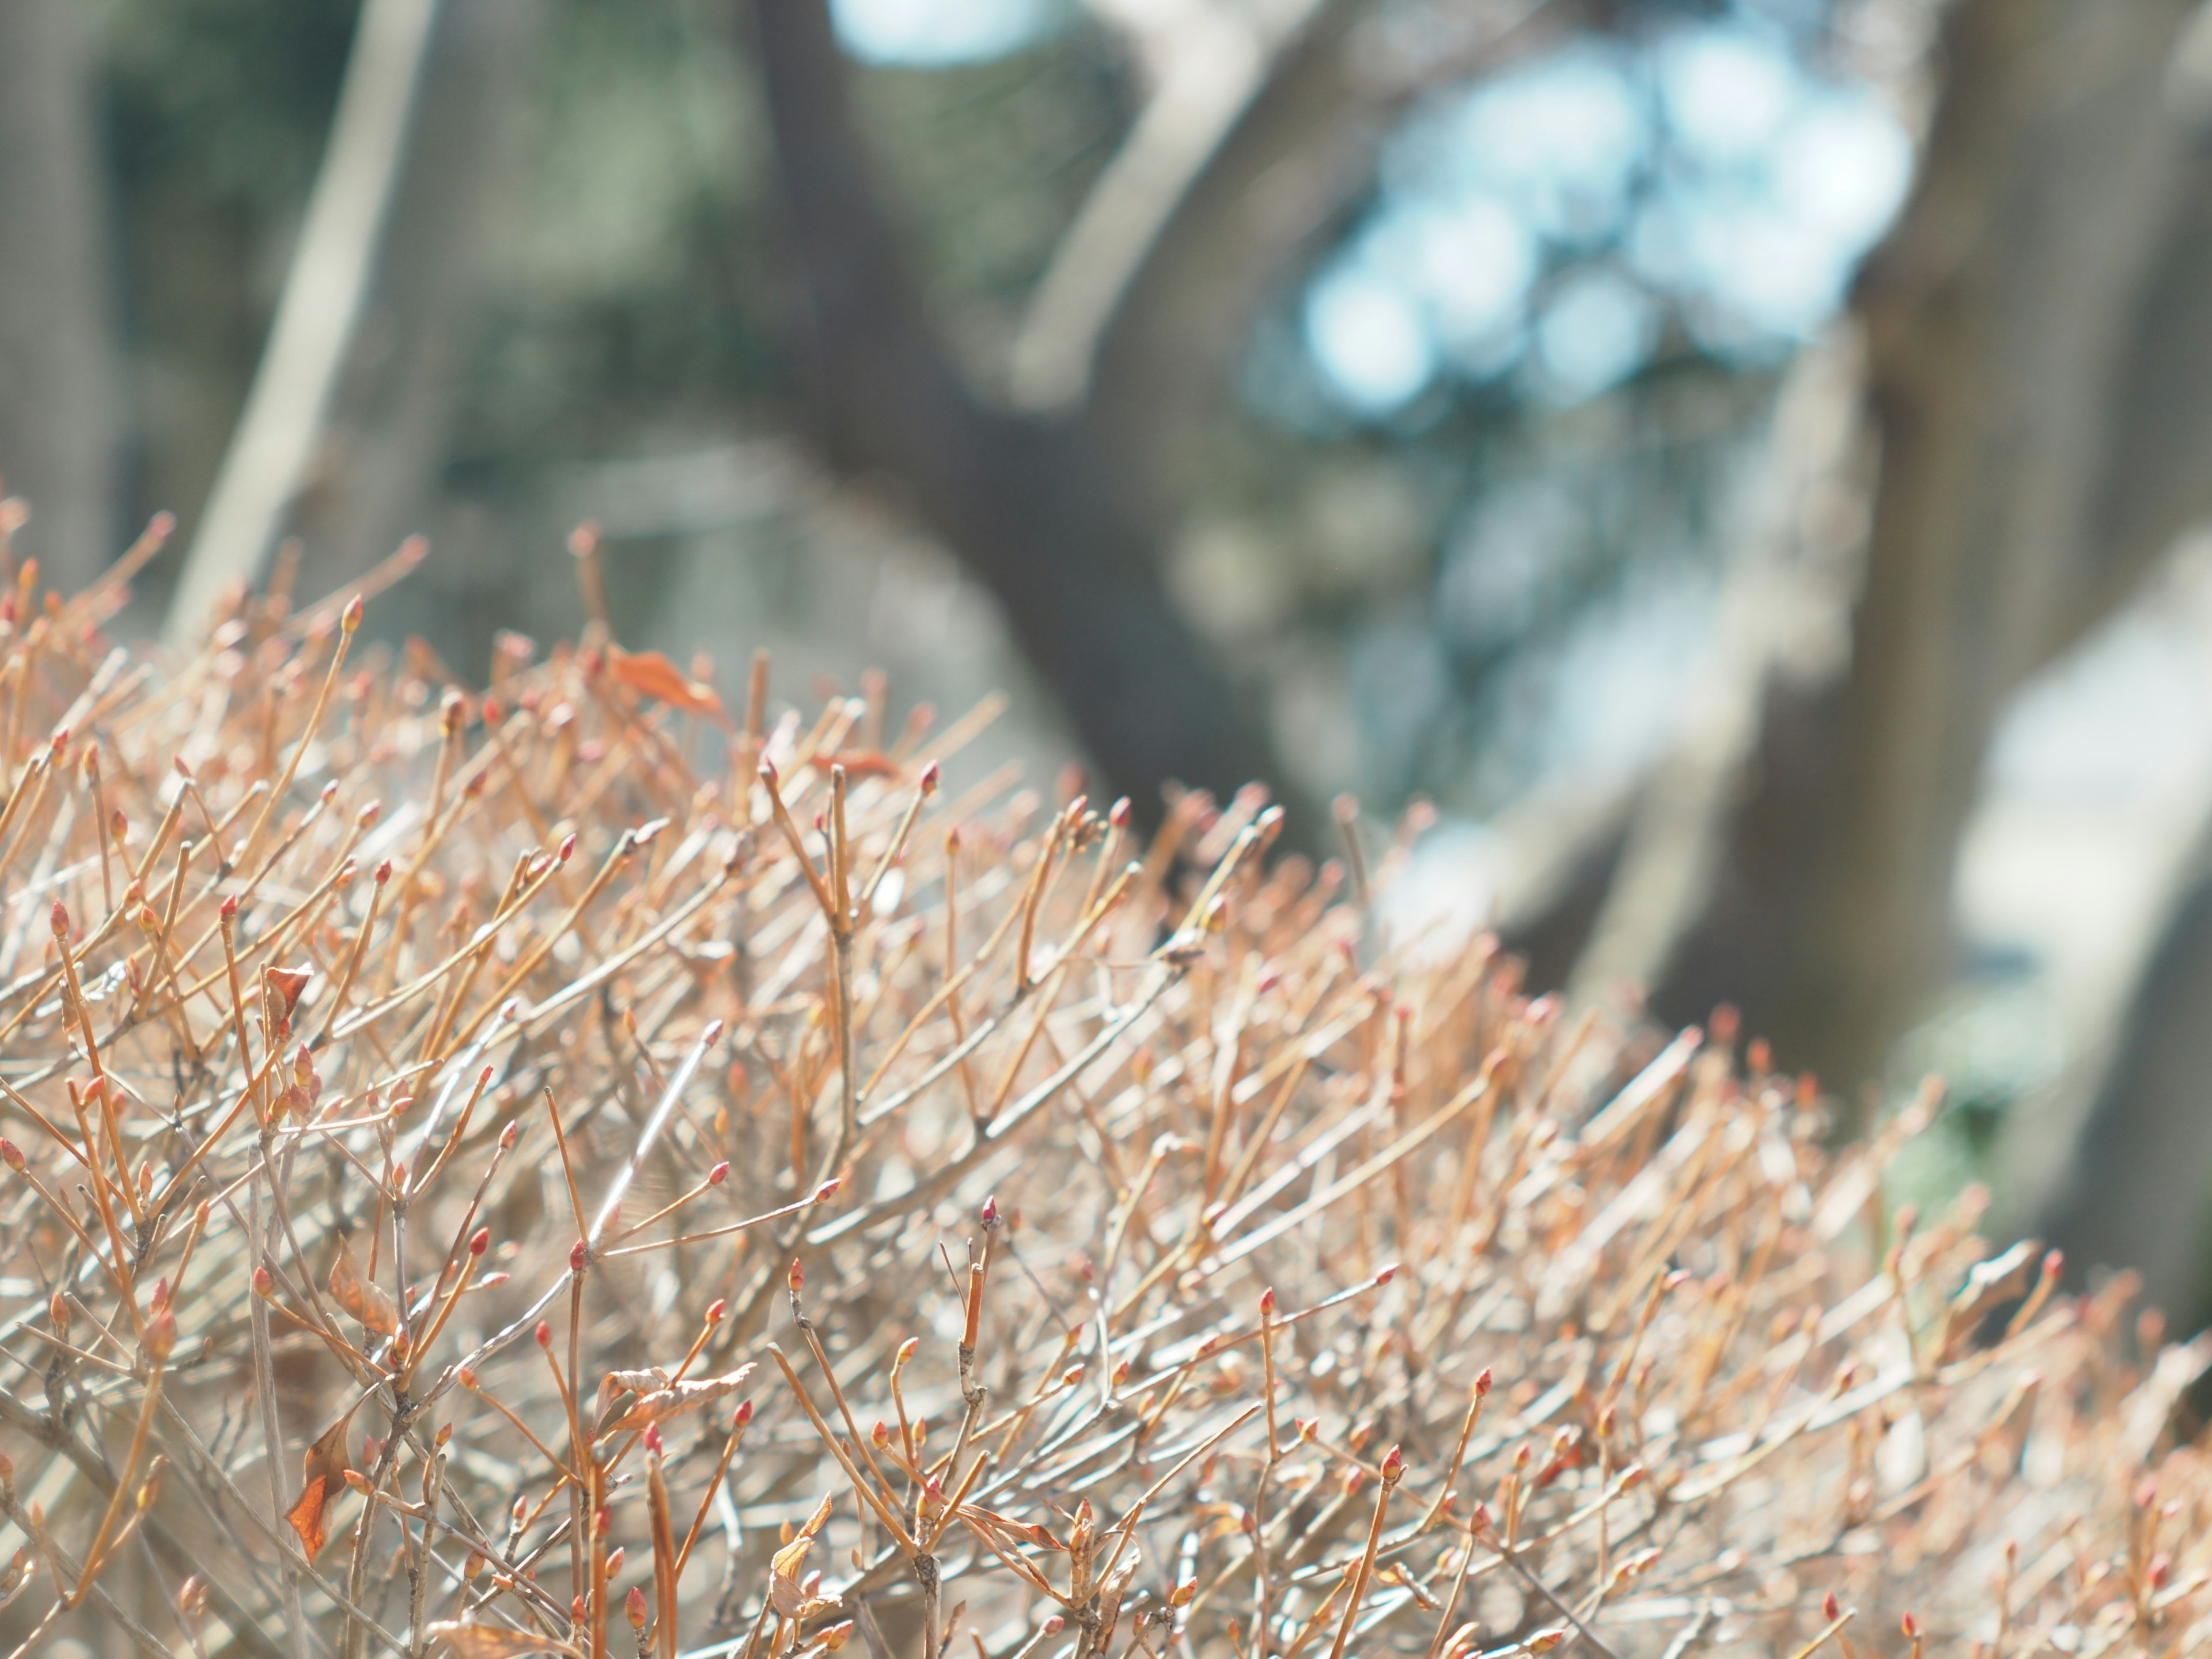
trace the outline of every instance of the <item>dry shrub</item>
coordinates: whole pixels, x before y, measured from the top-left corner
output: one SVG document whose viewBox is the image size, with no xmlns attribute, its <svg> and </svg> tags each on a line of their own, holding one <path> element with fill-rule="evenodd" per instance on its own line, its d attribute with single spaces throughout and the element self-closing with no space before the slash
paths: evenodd
<svg viewBox="0 0 2212 1659">
<path fill-rule="evenodd" d="M 2188 1652 L 2206 1646 L 2212 1487 L 2179 1400 L 2208 1350 L 2167 1346 L 2121 1285 L 2076 1300 L 2031 1247 L 1990 1257 L 1970 1196 L 1944 1216 L 1885 1215 L 1883 1163 L 1931 1109 L 1925 1099 L 1866 1145 L 1827 1150 L 1819 1102 L 1725 1036 L 1659 1041 L 1528 998 L 1492 944 L 1382 943 L 1368 907 L 1404 874 L 1409 826 L 1350 869 L 1279 854 L 1263 794 L 1179 802 L 1158 835 L 967 768 L 974 721 L 887 723 L 883 688 L 772 719 L 764 665 L 732 702 L 661 659 L 502 641 L 489 688 L 459 687 L 428 653 L 351 650 L 354 610 L 252 599 L 188 662 L 106 652 L 116 581 L 63 604 L 24 576 L 0 610 L 4 1182 L 0 1193 L 9 1646 L 155 1654 L 580 1653 L 1304 1656 L 1503 1653 Z"/>
</svg>

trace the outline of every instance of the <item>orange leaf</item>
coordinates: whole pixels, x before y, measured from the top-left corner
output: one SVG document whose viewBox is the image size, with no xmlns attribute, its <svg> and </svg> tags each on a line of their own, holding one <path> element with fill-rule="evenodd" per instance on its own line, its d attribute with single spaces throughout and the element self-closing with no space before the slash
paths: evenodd
<svg viewBox="0 0 2212 1659">
<path fill-rule="evenodd" d="M 827 772 L 834 767 L 842 766 L 850 780 L 879 776 L 896 781 L 904 775 L 902 768 L 881 751 L 874 750 L 848 750 L 828 756 L 817 755 L 812 757 L 812 764 L 819 770 Z"/>
<path fill-rule="evenodd" d="M 573 1656 L 578 1650 L 566 1643 L 527 1631 L 463 1621 L 439 1621 L 425 1626 L 423 1633 L 434 1642 L 441 1642 L 459 1659 L 520 1659 L 520 1656 L 548 1653 Z"/>
<path fill-rule="evenodd" d="M 719 720 L 726 718 L 722 704 L 713 689 L 684 675 L 666 656 L 658 653 L 630 653 L 610 647 L 608 659 L 612 676 L 621 684 L 644 696 L 655 698 L 684 711 Z"/>
<path fill-rule="evenodd" d="M 362 1277 L 349 1244 L 341 1240 L 338 1255 L 330 1274 L 329 1289 L 339 1305 L 370 1331 L 380 1336 L 391 1337 L 398 1329 L 397 1306 L 389 1292 Z"/>
<path fill-rule="evenodd" d="M 312 969 L 306 966 L 287 969 L 270 967 L 264 970 L 266 979 L 283 998 L 284 1017 L 289 1019 L 296 1008 L 299 1000 L 312 975 Z"/>
<path fill-rule="evenodd" d="M 303 1489 L 301 1496 L 286 1517 L 300 1537 L 303 1551 L 311 1562 L 321 1551 L 325 1541 L 325 1511 L 328 1502 L 342 1485 L 349 1463 L 347 1445 L 352 1413 L 349 1410 L 309 1447 L 303 1458 Z"/>
</svg>

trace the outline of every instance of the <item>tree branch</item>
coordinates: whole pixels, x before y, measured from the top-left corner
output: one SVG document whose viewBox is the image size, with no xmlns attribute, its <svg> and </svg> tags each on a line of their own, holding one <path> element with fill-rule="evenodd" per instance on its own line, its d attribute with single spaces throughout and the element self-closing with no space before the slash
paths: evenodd
<svg viewBox="0 0 2212 1659">
<path fill-rule="evenodd" d="M 1194 188 L 1265 84 L 1275 60 L 1329 8 L 1332 0 L 1307 0 L 1285 18 L 1260 18 L 1201 4 L 1188 8 L 1163 38 L 1147 43 L 1158 65 L 1158 82 L 1127 137 L 1099 177 L 1059 244 L 1030 301 L 1011 352 L 1010 394 L 1018 406 L 1042 410 L 1073 407 L 1089 393 L 1093 355 L 1135 279 Z M 1353 9 L 1350 0 L 1334 0 L 1339 10 Z"/>
<path fill-rule="evenodd" d="M 1186 447 L 1192 423 L 1215 404 L 1261 298 L 1370 179 L 1376 155 L 1395 121 L 1424 90 L 1498 66 L 1582 27 L 1603 24 L 1614 15 L 1611 0 L 1479 0 L 1436 11 L 1406 39 L 1383 29 L 1384 18 L 1362 0 L 1322 0 L 1275 49 L 1262 76 L 1211 131 L 1193 126 L 1179 165 L 1152 167 L 1159 203 L 1121 215 L 1132 231 L 1151 234 L 1114 261 L 1126 274 L 1115 291 L 1091 305 L 1091 335 L 1060 343 L 1054 352 L 1061 364 L 1083 363 L 1089 378 L 1088 420 L 1098 441 L 1131 477 L 1152 477 Z M 1099 189 L 1122 189 L 1110 167 Z"/>
<path fill-rule="evenodd" d="M 173 647 L 192 641 L 228 585 L 253 580 L 271 548 L 307 470 L 376 265 L 391 201 L 406 148 L 412 107 L 439 10 L 439 0 L 366 0 L 350 52 L 330 137 L 266 346 L 179 577 L 164 630 Z"/>
</svg>

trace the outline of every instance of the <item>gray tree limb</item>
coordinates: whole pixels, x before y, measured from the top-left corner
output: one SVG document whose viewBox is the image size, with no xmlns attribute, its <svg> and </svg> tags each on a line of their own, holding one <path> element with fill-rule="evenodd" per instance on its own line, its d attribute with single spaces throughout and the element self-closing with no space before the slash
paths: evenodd
<svg viewBox="0 0 2212 1659">
<path fill-rule="evenodd" d="M 251 581 L 268 557 L 308 470 L 374 270 L 407 141 L 411 113 L 440 9 L 439 0 L 365 0 L 331 134 L 269 337 L 240 418 L 192 538 L 164 627 L 172 643 L 191 637 L 230 584 Z"/>
</svg>

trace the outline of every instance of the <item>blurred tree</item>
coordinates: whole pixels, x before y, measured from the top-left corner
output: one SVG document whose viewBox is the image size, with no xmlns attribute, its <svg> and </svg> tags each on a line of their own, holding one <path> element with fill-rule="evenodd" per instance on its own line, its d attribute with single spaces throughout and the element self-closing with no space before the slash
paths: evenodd
<svg viewBox="0 0 2212 1659">
<path fill-rule="evenodd" d="M 522 0 L 441 6 L 437 0 L 374 0 L 363 8 L 325 155 L 260 366 L 185 562 L 169 615 L 172 637 L 191 637 L 225 587 L 253 579 L 288 524 L 316 544 L 320 562 L 342 572 L 366 568 L 425 511 L 454 400 L 453 349 L 469 291 L 483 265 L 477 240 L 487 219 L 502 118 L 507 112 L 536 9 Z"/>
<path fill-rule="evenodd" d="M 1965 0 L 1949 11 L 1939 49 L 1942 88 L 1911 205 L 1860 275 L 1851 304 L 1863 368 L 1826 381 L 1840 406 L 1804 422 L 1828 453 L 1784 477 L 1773 507 L 1800 572 L 1831 587 L 1836 500 L 1870 491 L 1846 647 L 1826 662 L 1791 659 L 1786 633 L 1738 644 L 1729 671 L 1759 712 L 1743 722 L 1731 763 L 1701 768 L 1702 801 L 1660 806 L 1697 832 L 1635 848 L 1617 888 L 1623 938 L 1609 941 L 1607 967 L 1647 981 L 1663 1015 L 1687 1019 L 1733 999 L 1784 1053 L 1841 1081 L 1866 1078 L 1952 963 L 1951 879 L 1995 721 L 2011 692 L 2104 617 L 2212 501 L 2212 408 L 2174 307 L 2187 283 L 2172 262 L 2200 258 L 2188 203 L 2191 125 L 2162 93 L 2189 0 L 2117 8 L 2072 1 Z M 1638 884 L 1668 889 L 1671 904 L 1641 903 Z M 1865 445 L 1842 440 L 1854 417 L 1865 421 Z"/>
<path fill-rule="evenodd" d="M 1148 45 L 1160 61 L 1152 98 L 1069 229 L 1011 352 L 1010 408 L 981 396 L 945 348 L 898 246 L 898 232 L 877 191 L 825 0 L 775 0 L 752 8 L 753 38 L 773 133 L 782 209 L 799 274 L 799 326 L 808 425 L 836 466 L 892 481 L 921 519 L 989 587 L 1109 782 L 1152 813 L 1170 780 L 1226 790 L 1249 776 L 1285 777 L 1249 691 L 1232 684 L 1169 599 L 1161 556 L 1191 481 L 1183 474 L 1194 428 L 1218 402 L 1261 292 L 1364 180 L 1378 125 L 1424 82 L 1414 74 L 1360 73 L 1349 50 L 1361 5 L 1319 3 L 1272 27 L 1204 5 L 1168 9 Z M 1461 69 L 1520 33 L 1526 7 L 1474 7 Z"/>
<path fill-rule="evenodd" d="M 65 586 L 88 579 L 112 552 L 118 428 L 106 240 L 94 118 L 94 69 L 80 9 L 69 0 L 17 0 L 0 9 L 0 470 L 10 491 L 33 503 L 33 523 L 18 541 L 18 554 L 34 556 Z"/>
</svg>

